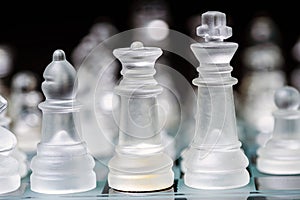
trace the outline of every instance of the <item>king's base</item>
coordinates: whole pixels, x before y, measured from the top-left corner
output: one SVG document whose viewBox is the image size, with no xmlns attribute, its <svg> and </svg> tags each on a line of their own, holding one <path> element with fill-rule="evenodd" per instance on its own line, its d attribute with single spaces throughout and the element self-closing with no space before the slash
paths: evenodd
<svg viewBox="0 0 300 200">
<path fill-rule="evenodd" d="M 296 159 L 294 160 L 284 160 L 268 158 L 262 158 L 258 157 L 257 162 L 257 169 L 261 172 L 269 174 L 280 175 L 287 175 L 300 174 L 300 161 Z"/>
<path fill-rule="evenodd" d="M 162 170 L 157 172 L 151 173 L 152 172 L 141 174 L 137 174 L 131 173 L 133 174 L 122 173 L 114 171 L 110 171 L 109 175 L 108 176 L 108 182 L 110 187 L 116 190 L 127 192 L 152 192 L 167 189 L 171 187 L 172 187 L 174 180 L 174 175 L 172 170 Z"/>
<path fill-rule="evenodd" d="M 198 189 L 209 189 L 213 190 L 230 189 L 242 187 L 248 184 L 249 182 L 249 174 L 247 170 L 245 169 L 241 169 L 243 170 L 228 171 L 218 172 L 212 172 L 208 171 L 204 172 L 192 172 L 188 170 L 187 171 L 184 176 L 184 181 L 187 186 Z"/>
<path fill-rule="evenodd" d="M 60 175 L 62 176 L 50 176 L 52 175 L 44 176 L 40 176 L 36 174 L 33 173 L 30 178 L 31 184 L 31 190 L 35 192 L 47 194 L 64 194 L 82 192 L 94 189 L 96 187 L 95 174 L 96 173 L 92 172 L 88 174 L 87 174 L 68 176 Z"/>
<path fill-rule="evenodd" d="M 186 171 L 184 177 L 184 181 L 187 186 L 199 189 L 206 189 L 217 190 L 238 188 L 244 186 L 248 184 L 250 179 L 248 171 L 246 169 L 249 163 L 247 158 L 242 150 L 239 143 L 235 145 L 225 146 L 219 145 L 203 148 L 192 147 L 188 149 L 184 160 L 182 165 L 185 166 Z"/>
<path fill-rule="evenodd" d="M 15 176 L 1 177 L 0 178 L 0 194 L 2 194 L 15 191 L 16 190 L 19 188 L 21 183 L 20 182 L 20 176 L 18 175 L 13 175 Z"/>
</svg>

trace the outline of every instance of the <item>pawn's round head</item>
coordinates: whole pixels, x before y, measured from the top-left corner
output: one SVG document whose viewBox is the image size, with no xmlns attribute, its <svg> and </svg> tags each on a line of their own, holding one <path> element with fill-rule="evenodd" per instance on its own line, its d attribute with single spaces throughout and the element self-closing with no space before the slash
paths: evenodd
<svg viewBox="0 0 300 200">
<path fill-rule="evenodd" d="M 42 89 L 46 99 L 71 99 L 75 98 L 77 89 L 76 80 L 76 72 L 74 68 L 66 59 L 66 57 L 64 51 L 60 50 L 56 50 L 53 54 L 53 61 L 48 65 L 43 74 L 43 76 L 45 80 L 42 84 Z"/>
<path fill-rule="evenodd" d="M 297 110 L 299 106 L 300 102 L 300 96 L 298 90 L 294 88 L 289 86 L 286 86 L 276 90 L 274 97 L 275 102 L 276 106 L 280 109 L 293 110 Z"/>
</svg>

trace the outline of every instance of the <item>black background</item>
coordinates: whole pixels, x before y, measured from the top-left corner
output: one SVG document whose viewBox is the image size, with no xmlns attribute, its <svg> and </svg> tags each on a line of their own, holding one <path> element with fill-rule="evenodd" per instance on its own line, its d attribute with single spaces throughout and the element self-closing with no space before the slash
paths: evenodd
<svg viewBox="0 0 300 200">
<path fill-rule="evenodd" d="M 11 75 L 21 70 L 32 70 L 41 76 L 44 69 L 51 61 L 51 57 L 54 50 L 59 48 L 64 50 L 67 56 L 71 54 L 72 50 L 89 31 L 90 28 L 97 19 L 103 17 L 109 17 L 120 31 L 124 31 L 130 29 L 129 17 L 133 6 L 137 1 L 131 0 L 119 1 L 111 0 L 101 1 L 99 0 L 95 2 L 83 1 L 76 2 L 46 1 L 32 2 L 28 1 L 20 2 L 10 2 L 6 4 L 2 4 L 0 12 L 0 44 L 7 44 L 14 48 L 14 68 Z M 166 0 L 171 16 L 171 28 L 189 35 L 186 25 L 187 21 L 191 16 L 205 12 L 209 10 L 216 10 L 226 13 L 230 25 L 233 29 L 233 37 L 229 40 L 239 43 L 239 49 L 232 61 L 234 68 L 233 74 L 238 78 L 242 77 L 243 70 L 239 59 L 239 55 L 247 43 L 247 28 L 252 18 L 260 13 L 266 13 L 270 15 L 277 24 L 281 34 L 281 40 L 280 45 L 283 51 L 286 62 L 284 69 L 288 77 L 289 73 L 297 64 L 291 56 L 291 50 L 300 35 L 300 11 L 296 1 L 278 1 L 279 3 L 274 2 L 254 0 L 250 1 L 229 1 L 195 0 L 176 1 Z"/>
</svg>

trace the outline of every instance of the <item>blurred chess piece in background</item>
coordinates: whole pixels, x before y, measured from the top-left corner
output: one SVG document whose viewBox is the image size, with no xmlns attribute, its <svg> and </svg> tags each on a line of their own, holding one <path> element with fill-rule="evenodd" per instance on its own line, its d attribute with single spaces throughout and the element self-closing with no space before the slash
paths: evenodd
<svg viewBox="0 0 300 200">
<path fill-rule="evenodd" d="M 10 99 L 10 92 L 8 80 L 8 76 L 9 76 L 12 70 L 13 66 L 13 52 L 11 47 L 6 45 L 0 45 L 0 93 L 6 98 L 9 103 Z"/>
<path fill-rule="evenodd" d="M 245 67 L 244 72 L 244 76 L 239 87 L 240 101 L 239 112 L 247 125 L 248 126 L 247 141 L 256 143 L 263 146 L 270 136 L 273 128 L 274 122 L 273 118 L 271 114 L 276 108 L 272 100 L 274 95 L 275 90 L 283 86 L 286 82 L 284 68 L 285 61 L 279 43 L 280 38 L 279 35 L 279 31 L 277 26 L 270 16 L 265 15 L 256 17 L 253 19 L 249 28 L 249 46 L 246 47 L 243 53 L 242 62 Z"/>
<path fill-rule="evenodd" d="M 141 0 L 143 1 L 138 1 L 133 4 L 131 8 L 130 24 L 130 28 L 144 28 L 139 30 L 138 29 L 134 32 L 133 36 L 133 40 L 138 41 L 142 41 L 146 45 L 165 47 L 170 42 L 169 35 L 171 20 L 170 14 L 170 10 L 168 4 L 164 1 L 155 1 L 151 0 L 149 1 Z"/>
<path fill-rule="evenodd" d="M 0 93 L 3 97 L 2 99 L 9 104 L 8 109 L 5 109 L 0 112 L 0 126 L 5 128 L 9 130 L 11 129 L 11 123 L 12 121 L 9 115 L 9 111 L 11 108 L 11 90 L 9 86 L 9 80 L 8 78 L 13 68 L 13 58 L 14 56 L 12 47 L 7 45 L 0 45 Z M 23 151 L 19 149 L 17 145 L 16 146 L 11 152 L 10 155 L 18 161 L 19 165 L 19 173 L 22 178 L 26 176 L 28 172 L 29 166 L 28 168 L 28 163 L 27 156 Z"/>
<path fill-rule="evenodd" d="M 14 149 L 12 151 L 10 155 L 18 161 L 19 169 L 19 173 L 22 178 L 26 176 L 28 174 L 29 168 L 29 163 L 27 159 L 27 155 L 22 151 L 19 149 L 17 145 L 16 145 Z M 7 110 L 5 109 L 0 112 L 0 126 L 9 130 L 10 130 L 10 125 L 11 121 L 10 117 L 7 116 Z M 1 101 L 5 102 L 3 96 L 2 98 L 0 94 Z"/>
<path fill-rule="evenodd" d="M 6 109 L 8 104 L 7 100 L 2 96 L 0 94 L 0 124 L 1 122 L 0 131 L 0 194 L 10 192 L 17 190 L 20 186 L 21 182 L 21 173 L 24 171 L 21 171 L 21 166 L 23 166 L 23 163 L 20 164 L 18 160 L 12 155 L 15 148 L 16 148 L 17 142 L 15 135 L 10 131 L 7 128 L 10 120 L 3 113 Z M 25 173 L 27 175 L 27 169 Z"/>
<path fill-rule="evenodd" d="M 11 105 L 9 110 L 9 114 L 12 120 L 12 131 L 15 133 L 18 140 L 18 147 L 29 155 L 33 156 L 36 152 L 37 145 L 40 140 L 41 134 L 41 112 L 38 108 L 38 104 L 42 101 L 43 98 L 37 87 L 38 85 L 38 80 L 37 76 L 34 72 L 28 71 L 21 71 L 12 76 L 11 97 Z"/>
<path fill-rule="evenodd" d="M 119 64 L 115 61 L 107 65 L 107 63 L 110 59 L 115 60 L 109 47 L 105 45 L 105 40 L 109 38 L 118 32 L 117 28 L 110 22 L 101 20 L 94 24 L 87 35 L 83 38 L 79 44 L 74 50 L 72 56 L 72 60 L 78 72 L 78 90 L 77 99 L 84 105 L 80 112 L 80 116 L 83 140 L 87 143 L 88 151 L 100 162 L 96 162 L 95 171 L 97 175 L 97 180 L 104 180 L 108 174 L 107 161 L 113 156 L 114 150 L 114 144 L 118 134 L 118 127 L 114 118 L 114 114 L 118 108 L 118 101 L 114 96 L 113 89 L 117 83 L 119 74 Z"/>
<path fill-rule="evenodd" d="M 77 69 L 79 68 L 81 64 L 86 64 L 88 63 L 84 62 L 92 51 L 100 44 L 104 41 L 118 32 L 117 28 L 107 19 L 105 21 L 104 19 L 98 21 L 93 24 L 89 31 L 89 33 L 85 36 L 75 48 L 72 53 L 72 62 Z M 90 63 L 90 62 L 94 62 L 101 61 L 101 59 L 98 54 L 98 57 L 94 60 L 89 57 L 87 61 Z"/>
<path fill-rule="evenodd" d="M 297 63 L 296 67 L 295 65 L 294 67 L 291 73 L 290 72 L 290 77 L 289 77 L 291 85 L 297 89 L 300 90 L 300 37 L 299 37 L 295 45 L 293 46 L 292 51 L 292 56 L 293 58 Z"/>
</svg>

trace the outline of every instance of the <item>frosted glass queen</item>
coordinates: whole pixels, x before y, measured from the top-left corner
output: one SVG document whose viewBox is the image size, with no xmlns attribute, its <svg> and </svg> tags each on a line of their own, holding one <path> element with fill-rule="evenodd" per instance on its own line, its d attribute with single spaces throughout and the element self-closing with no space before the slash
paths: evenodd
<svg viewBox="0 0 300 200">
<path fill-rule="evenodd" d="M 232 29 L 226 26 L 226 17 L 224 13 L 214 11 L 210 11 L 202 14 L 202 25 L 197 28 L 197 35 L 204 38 L 206 42 L 192 44 L 191 48 L 196 57 L 200 61 L 200 66 L 196 69 L 199 73 L 199 77 L 193 80 L 193 84 L 198 86 L 198 93 L 195 137 L 192 142 L 185 155 L 183 167 L 186 171 L 184 177 L 184 181 L 187 186 L 200 189 L 227 189 L 239 187 L 246 185 L 249 181 L 249 175 L 246 169 L 249 163 L 247 158 L 241 149 L 241 142 L 238 140 L 232 86 L 237 83 L 237 79 L 233 78 L 231 75 L 232 68 L 229 63 L 238 47 L 238 44 L 230 42 L 223 42 L 223 40 L 229 38 L 232 34 Z"/>
<path fill-rule="evenodd" d="M 120 48 L 113 51 L 113 54 L 122 62 L 122 72 L 123 78 L 119 85 L 115 87 L 115 91 L 120 97 L 121 103 L 120 107 L 119 142 L 116 147 L 114 157 L 110 160 L 109 165 L 108 183 L 111 188 L 118 190 L 131 192 L 132 191 L 142 192 L 160 190 L 172 187 L 174 176 L 172 169 L 172 159 L 163 152 L 163 147 L 161 142 L 161 138 L 158 120 L 158 110 L 156 106 L 157 102 L 156 98 L 162 91 L 162 87 L 158 85 L 156 81 L 153 77 L 155 73 L 154 64 L 158 57 L 162 55 L 162 49 L 154 47 L 144 47 L 141 42 L 133 42 L 130 48 Z"/>
</svg>

